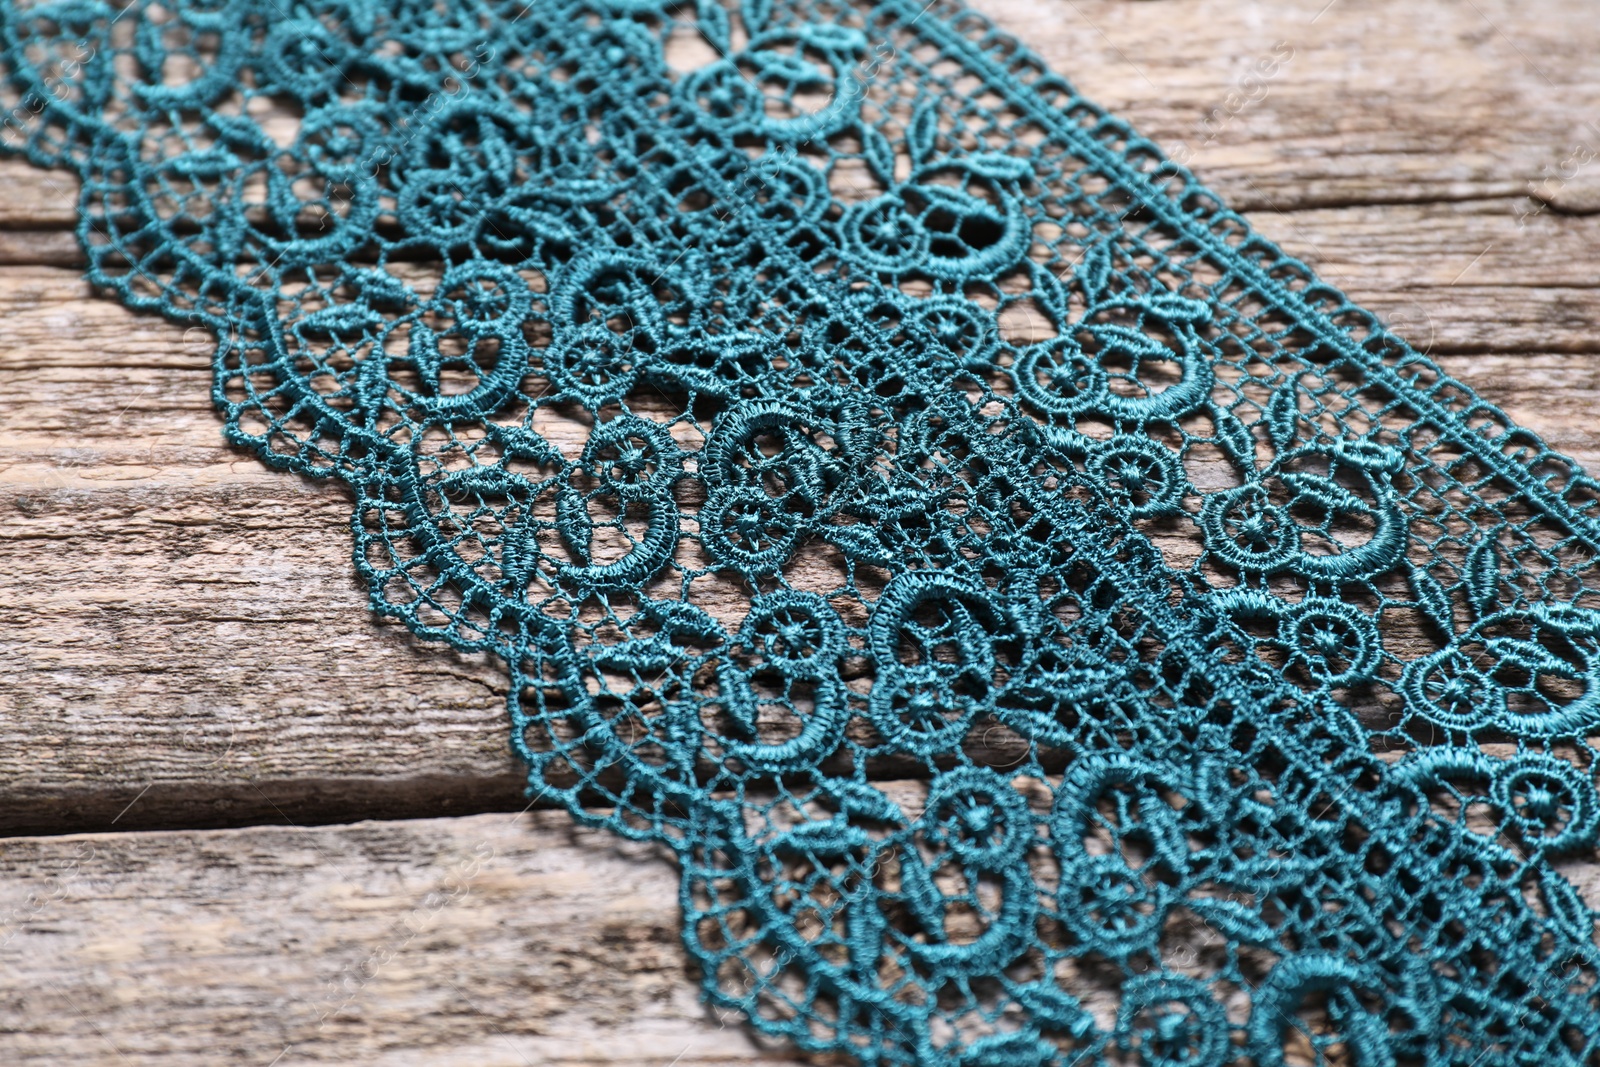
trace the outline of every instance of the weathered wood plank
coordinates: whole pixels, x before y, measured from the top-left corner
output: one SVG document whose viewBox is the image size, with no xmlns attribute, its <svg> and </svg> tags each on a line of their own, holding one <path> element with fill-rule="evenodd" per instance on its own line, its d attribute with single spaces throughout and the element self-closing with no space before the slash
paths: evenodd
<svg viewBox="0 0 1600 1067">
<path fill-rule="evenodd" d="M 15 342 L 0 357 L 22 387 L 0 390 L 0 623 L 0 648 L 10 679 L 0 698 L 0 829 L 11 831 L 224 824 L 416 815 L 520 806 L 520 776 L 505 746 L 502 675 L 491 663 L 420 643 L 369 616 L 348 559 L 347 500 L 341 490 L 274 473 L 220 445 L 203 356 L 186 353 L 179 330 L 106 304 L 66 299 L 76 283 L 57 278 L 62 305 L 4 316 Z M 1447 368 L 1592 469 L 1600 465 L 1591 415 L 1600 401 L 1600 366 L 1582 353 L 1532 353 L 1441 356 Z"/>
<path fill-rule="evenodd" d="M 0 841 L 0 1060 L 8 1064 L 294 1064 L 328 1062 L 372 1064 L 734 1067 L 795 1062 L 759 1048 L 737 1022 L 699 1004 L 680 944 L 676 873 L 645 848 L 619 846 L 609 835 L 572 829 L 565 814 L 547 812 L 329 827 L 23 838 Z"/>
<path fill-rule="evenodd" d="M 1155 6 L 1118 0 L 980 0 L 974 5 L 1031 47 L 1087 94 L 1196 167 L 1236 208 L 1253 210 L 1360 204 L 1425 203 L 1527 196 L 1531 183 L 1564 211 L 1600 211 L 1600 168 L 1584 165 L 1574 177 L 1560 174 L 1574 144 L 1600 149 L 1600 72 L 1593 64 L 1592 12 L 1584 0 L 1484 0 L 1471 4 L 1424 0 L 1398 6 L 1377 0 L 1203 0 Z M 18 159 L 0 160 L 0 230 L 70 227 L 75 223 L 76 189 L 66 177 L 40 173 Z M 0 242 L 0 255 L 25 254 L 25 248 Z"/>
<path fill-rule="evenodd" d="M 76 226 L 79 185 L 75 177 L 64 171 L 41 170 L 16 157 L 0 158 L 0 186 L 6 194 L 0 201 L 0 231 L 24 231 L 69 230 Z M 33 258 L 26 258 L 26 242 L 0 240 L 0 246 L 7 254 L 6 262 L 14 254 L 22 261 L 33 262 Z"/>
<path fill-rule="evenodd" d="M 1401 6 L 1377 0 L 1194 0 L 1156 5 L 1118 0 L 976 0 L 974 6 L 1016 35 L 1090 97 L 1133 123 L 1144 135 L 1193 164 L 1234 207 L 1245 210 L 1501 199 L 1508 209 L 1535 184 L 1564 211 L 1600 211 L 1600 166 L 1582 165 L 1574 176 L 1560 174 L 1574 144 L 1600 150 L 1600 69 L 1595 68 L 1592 8 L 1584 1 L 1418 0 Z M 71 227 L 77 191 L 62 175 L 43 175 L 17 159 L 0 160 L 0 230 Z M 27 250 L 0 240 L 0 258 Z"/>
<path fill-rule="evenodd" d="M 1142 134 L 1191 164 L 1237 210 L 1523 198 L 1548 167 L 1559 168 L 1574 142 L 1600 149 L 1600 70 L 1593 63 L 1592 11 L 1581 1 L 1424 0 L 1395 5 L 1376 0 L 1303 0 L 1150 4 L 1105 0 L 981 0 L 975 5 L 1030 46 L 1089 97 L 1133 124 Z M 1562 186 L 1544 186 L 1568 210 L 1600 209 L 1600 168 L 1590 165 Z"/>
<path fill-rule="evenodd" d="M 572 825 L 561 812 L 531 812 L 327 827 L 95 834 L 0 840 L 0 1060 L 8 1064 L 190 1065 L 339 1063 L 570 1067 L 768 1067 L 805 1061 L 759 1045 L 736 1017 L 697 1003 L 695 979 L 680 945 L 676 873 L 662 854 Z M 1083 990 L 1084 1005 L 1108 1028 L 1116 1020 L 1116 999 Z M 1594 900 L 1600 876 L 1593 866 L 1568 872 L 1578 890 Z"/>
<path fill-rule="evenodd" d="M 519 777 L 504 747 L 500 676 L 490 665 L 439 649 L 419 649 L 403 633 L 367 618 L 342 535 L 348 504 L 340 491 L 276 474 L 221 446 L 209 400 L 204 343 L 169 325 L 91 300 L 71 275 L 34 269 L 0 272 L 0 304 L 10 342 L 0 359 L 14 386 L 0 400 L 3 504 L 10 512 L 0 552 L 5 568 L 8 659 L 21 682 L 1 698 L 13 709 L 0 728 L 0 791 L 7 795 L 0 826 L 14 830 L 157 826 L 412 815 L 520 804 Z M 1488 301 L 1460 303 L 1464 288 L 1440 271 L 1418 273 L 1381 243 L 1345 238 L 1346 212 L 1304 212 L 1295 234 L 1353 291 L 1520 420 L 1593 467 L 1598 453 L 1585 413 L 1595 388 L 1593 362 L 1583 354 L 1600 311 L 1581 285 L 1478 287 Z M 1504 216 L 1408 207 L 1409 225 L 1384 232 L 1468 260 L 1471 228 Z M 1529 356 L 1519 343 L 1539 335 L 1570 350 Z M 1490 255 L 1473 269 L 1514 274 L 1522 264 Z M 1549 218 L 1540 225 L 1585 228 L 1593 221 Z"/>
<path fill-rule="evenodd" d="M 0 792 L 8 799 L 4 828 L 94 827 L 135 826 L 277 818 L 303 820 L 348 807 L 354 817 L 520 806 L 520 782 L 507 749 L 501 672 L 442 648 L 419 652 L 401 628 L 372 620 L 349 561 L 348 500 L 336 489 L 276 473 L 223 445 L 209 395 L 206 345 L 177 327 L 92 298 L 70 272 L 12 268 L 0 279 L 4 388 L 0 397 L 0 566 L 5 576 L 3 655 L 8 679 L 0 698 Z"/>
</svg>

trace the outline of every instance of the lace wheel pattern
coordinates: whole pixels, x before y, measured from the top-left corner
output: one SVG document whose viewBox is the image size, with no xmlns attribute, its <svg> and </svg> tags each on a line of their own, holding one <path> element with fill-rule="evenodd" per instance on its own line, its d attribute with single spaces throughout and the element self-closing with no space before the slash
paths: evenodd
<svg viewBox="0 0 1600 1067">
<path fill-rule="evenodd" d="M 886 1065 L 1582 1064 L 1600 1052 L 1595 916 L 1562 869 L 1593 856 L 1600 825 L 1594 740 L 1600 733 L 1600 487 L 1250 229 L 1192 177 L 972 13 L 946 0 L 454 0 L 4 1 L 0 21 L 13 150 L 82 179 L 79 232 L 94 283 L 129 305 L 215 333 L 215 395 L 229 439 L 283 470 L 341 481 L 354 495 L 355 558 L 376 610 L 459 649 L 494 652 L 509 671 L 511 736 L 536 796 L 678 856 L 686 944 L 709 998 L 803 1050 Z"/>
</svg>

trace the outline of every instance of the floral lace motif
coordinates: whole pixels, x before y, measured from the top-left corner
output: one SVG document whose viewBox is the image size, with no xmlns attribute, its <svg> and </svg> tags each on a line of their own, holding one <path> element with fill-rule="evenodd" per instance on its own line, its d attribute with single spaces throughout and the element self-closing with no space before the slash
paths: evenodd
<svg viewBox="0 0 1600 1067">
<path fill-rule="evenodd" d="M 1015 43 L 953 4 L 655 0 L 54 2 L 2 4 L 11 148 L 82 178 L 80 234 L 93 281 L 125 302 L 215 331 L 215 387 L 230 439 L 284 470 L 341 480 L 354 492 L 356 556 L 376 610 L 462 650 L 489 650 L 507 663 L 513 738 L 536 795 L 679 857 L 686 943 L 709 998 L 803 1049 L 881 1065 L 1583 1063 L 1600 1048 L 1594 916 L 1561 869 L 1593 854 L 1599 822 L 1591 741 L 1600 731 L 1599 487 L 1264 240 L 1153 146 L 1079 97 Z"/>
</svg>

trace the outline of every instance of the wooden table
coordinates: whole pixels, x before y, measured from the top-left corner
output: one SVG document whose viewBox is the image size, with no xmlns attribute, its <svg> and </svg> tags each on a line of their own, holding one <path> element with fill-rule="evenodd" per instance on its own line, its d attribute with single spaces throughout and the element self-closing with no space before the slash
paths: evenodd
<svg viewBox="0 0 1600 1067">
<path fill-rule="evenodd" d="M 367 613 L 342 533 L 350 505 L 337 489 L 277 474 L 223 445 L 210 401 L 206 339 L 94 297 L 79 276 L 71 182 L 8 160 L 0 170 L 0 691 L 0 833 L 0 940 L 0 1062 L 95 1064 L 670 1064 L 790 1063 L 698 1004 L 677 939 L 676 878 L 663 862 L 571 826 L 564 813 L 524 809 L 520 772 L 506 751 L 501 673 L 489 662 L 425 647 Z M 1587 0 L 982 0 L 977 4 L 1088 93 L 1183 159 L 1264 232 L 1389 321 L 1448 370 L 1592 470 L 1600 466 L 1600 66 L 1600 27 Z M 1246 82 L 1257 61 L 1277 56 L 1274 76 Z"/>
</svg>

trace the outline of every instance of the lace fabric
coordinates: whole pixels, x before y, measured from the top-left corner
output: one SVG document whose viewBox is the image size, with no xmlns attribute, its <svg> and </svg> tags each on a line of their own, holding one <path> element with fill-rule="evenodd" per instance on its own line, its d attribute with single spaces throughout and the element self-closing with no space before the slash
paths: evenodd
<svg viewBox="0 0 1600 1067">
<path fill-rule="evenodd" d="M 513 747 L 530 768 L 530 794 L 677 855 L 685 936 L 707 997 L 803 1050 L 882 1065 L 1581 1063 L 1600 1052 L 1594 915 L 1562 868 L 1592 858 L 1599 824 L 1591 739 L 1600 729 L 1599 486 L 1257 234 L 1187 173 L 975 15 L 951 3 L 602 0 L 46 3 L 2 3 L 11 149 L 82 179 L 79 232 L 93 282 L 125 303 L 215 332 L 215 395 L 230 439 L 280 469 L 342 481 L 354 495 L 355 558 L 376 609 L 427 637 L 506 662 Z"/>
</svg>

